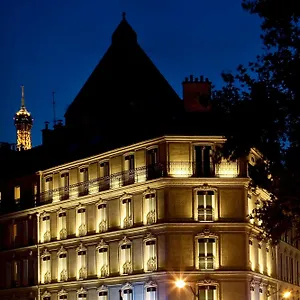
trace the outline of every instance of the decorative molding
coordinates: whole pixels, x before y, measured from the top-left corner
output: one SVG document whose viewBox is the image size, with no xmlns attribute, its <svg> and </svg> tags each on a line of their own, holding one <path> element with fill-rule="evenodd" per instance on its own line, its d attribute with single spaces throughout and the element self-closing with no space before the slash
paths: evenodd
<svg viewBox="0 0 300 300">
<path fill-rule="evenodd" d="M 145 238 L 142 240 L 145 242 L 151 240 L 156 240 L 157 239 L 156 236 L 154 236 L 151 232 L 147 232 Z"/>
<path fill-rule="evenodd" d="M 108 291 L 108 287 L 106 285 L 102 285 L 96 290 L 99 292 L 104 291 Z"/>
<path fill-rule="evenodd" d="M 155 281 L 149 280 L 149 281 L 145 283 L 144 287 L 146 288 L 153 287 L 157 287 L 157 283 Z"/>
<path fill-rule="evenodd" d="M 49 293 L 46 289 L 45 291 L 42 295 L 42 299 L 46 297 L 51 297 L 51 293 Z"/>
<path fill-rule="evenodd" d="M 121 289 L 122 289 L 122 291 L 130 289 L 133 289 L 133 285 L 130 283 L 128 282 L 124 285 L 123 285 Z"/>
<path fill-rule="evenodd" d="M 62 245 L 57 253 L 57 257 L 58 256 L 62 254 L 67 254 L 67 251 Z"/>
<path fill-rule="evenodd" d="M 197 285 L 219 285 L 219 282 L 215 280 L 209 278 L 205 278 L 205 279 L 197 281 Z"/>
<path fill-rule="evenodd" d="M 132 244 L 131 240 L 129 240 L 125 235 L 124 238 L 119 242 L 119 246 L 125 245 L 126 244 Z"/>
<path fill-rule="evenodd" d="M 98 250 L 102 248 L 107 248 L 110 246 L 106 243 L 105 243 L 104 239 L 101 239 L 99 243 L 96 248 L 96 250 Z"/>
<path fill-rule="evenodd" d="M 58 296 L 67 295 L 68 295 L 67 291 L 62 288 L 58 293 Z"/>
<path fill-rule="evenodd" d="M 203 190 L 201 191 L 213 191 L 218 192 L 218 188 L 215 186 L 209 185 L 208 183 L 204 183 L 204 184 L 199 186 L 195 188 L 194 189 L 195 192 Z"/>
<path fill-rule="evenodd" d="M 50 213 L 49 213 L 45 211 L 43 211 L 40 215 L 40 217 L 41 219 L 46 216 L 50 216 Z"/>
<path fill-rule="evenodd" d="M 49 251 L 45 248 L 41 256 L 41 258 L 45 257 L 46 256 L 50 256 L 51 255 Z"/>
<path fill-rule="evenodd" d="M 120 197 L 120 201 L 121 201 L 125 199 L 132 199 L 132 194 L 131 194 L 124 192 L 124 194 Z"/>
<path fill-rule="evenodd" d="M 66 209 L 63 209 L 61 206 L 57 211 L 57 213 L 56 211 L 57 216 L 61 213 L 66 213 Z"/>
<path fill-rule="evenodd" d="M 155 194 L 156 196 L 156 190 L 152 188 L 148 187 L 147 188 L 143 193 L 143 197 L 144 197 L 149 194 Z"/>
<path fill-rule="evenodd" d="M 78 290 L 77 289 L 77 294 L 86 293 L 87 295 L 87 290 L 82 287 Z"/>
<path fill-rule="evenodd" d="M 218 238 L 218 236 L 207 227 L 201 232 L 199 233 L 195 236 L 196 240 L 197 238 L 206 237 L 211 237 Z"/>
<path fill-rule="evenodd" d="M 87 248 L 82 244 L 84 243 L 80 243 L 80 245 L 76 248 L 76 252 L 83 251 L 87 251 Z"/>
</svg>

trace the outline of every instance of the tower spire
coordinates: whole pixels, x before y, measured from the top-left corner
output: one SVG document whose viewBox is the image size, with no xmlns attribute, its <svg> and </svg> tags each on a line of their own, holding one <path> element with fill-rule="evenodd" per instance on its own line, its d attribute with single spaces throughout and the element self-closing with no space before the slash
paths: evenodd
<svg viewBox="0 0 300 300">
<path fill-rule="evenodd" d="M 24 85 L 21 85 L 21 107 L 25 107 L 25 103 L 24 92 Z"/>
</svg>

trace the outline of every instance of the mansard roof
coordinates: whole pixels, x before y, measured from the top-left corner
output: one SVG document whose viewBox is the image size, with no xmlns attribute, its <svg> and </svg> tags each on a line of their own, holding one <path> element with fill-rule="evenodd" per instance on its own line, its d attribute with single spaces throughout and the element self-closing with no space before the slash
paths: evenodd
<svg viewBox="0 0 300 300">
<path fill-rule="evenodd" d="M 159 118 L 164 118 L 173 111 L 176 111 L 182 107 L 182 101 L 138 43 L 136 33 L 124 17 L 112 35 L 112 41 L 110 46 L 65 113 L 66 125 L 70 127 L 84 128 L 88 129 L 99 128 L 99 122 L 103 132 L 113 125 L 109 122 L 112 118 L 115 125 L 116 120 L 122 118 L 124 124 L 124 119 L 134 116 L 135 121 L 145 119 L 145 114 L 155 117 L 157 122 Z"/>
</svg>

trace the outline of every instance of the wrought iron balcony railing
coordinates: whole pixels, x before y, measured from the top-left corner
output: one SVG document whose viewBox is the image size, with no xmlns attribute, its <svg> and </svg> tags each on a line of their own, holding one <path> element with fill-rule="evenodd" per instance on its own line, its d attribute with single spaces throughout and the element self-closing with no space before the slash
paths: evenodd
<svg viewBox="0 0 300 300">
<path fill-rule="evenodd" d="M 219 177 L 221 173 L 223 177 L 235 177 L 239 174 L 233 174 L 231 170 L 227 175 L 224 169 L 220 173 L 220 166 L 210 163 L 204 168 L 200 168 L 198 163 L 179 161 L 177 162 L 161 163 L 145 166 L 130 170 L 116 173 L 107 176 L 95 178 L 84 182 L 80 182 L 40 193 L 38 203 L 40 205 L 50 203 L 53 201 L 60 201 L 78 197 L 103 191 L 140 182 L 145 182 L 145 181 L 163 177 L 175 177 L 179 178 L 198 177 Z"/>
</svg>

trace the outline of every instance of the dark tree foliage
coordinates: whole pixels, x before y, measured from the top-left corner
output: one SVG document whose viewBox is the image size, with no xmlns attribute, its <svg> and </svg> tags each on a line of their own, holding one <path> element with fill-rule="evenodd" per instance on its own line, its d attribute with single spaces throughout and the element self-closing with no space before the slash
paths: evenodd
<svg viewBox="0 0 300 300">
<path fill-rule="evenodd" d="M 284 232 L 295 225 L 300 234 L 300 52 L 300 28 L 299 24 L 300 6 L 297 0 L 242 0 L 242 7 L 250 13 L 258 15 L 262 20 L 262 39 L 264 46 L 260 55 L 247 66 L 238 66 L 236 74 L 223 74 L 225 85 L 223 89 L 214 93 L 215 102 L 227 113 L 228 140 L 223 150 L 223 154 L 232 159 L 247 155 L 251 147 L 255 147 L 263 153 L 264 157 L 252 171 L 252 185 L 264 188 L 272 193 L 272 201 L 267 202 L 252 214 L 262 221 L 262 226 L 268 237 L 276 243 Z"/>
</svg>

